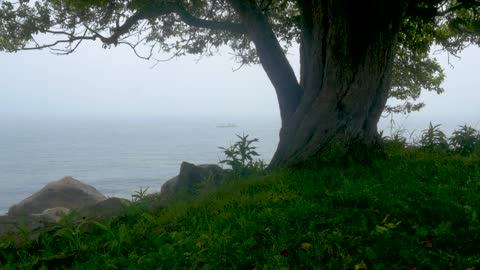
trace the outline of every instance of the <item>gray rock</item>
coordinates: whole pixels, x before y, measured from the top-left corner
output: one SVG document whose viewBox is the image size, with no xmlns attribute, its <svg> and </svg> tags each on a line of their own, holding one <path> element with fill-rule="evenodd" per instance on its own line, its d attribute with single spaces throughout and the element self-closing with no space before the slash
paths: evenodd
<svg viewBox="0 0 480 270">
<path fill-rule="evenodd" d="M 162 186 L 160 193 L 160 197 L 165 198 L 173 198 L 177 194 L 182 192 L 195 193 L 200 190 L 210 190 L 217 186 L 221 180 L 224 172 L 222 168 L 217 165 L 212 164 L 198 165 L 199 166 L 186 162 L 182 162 L 179 175 L 165 182 Z"/>
<path fill-rule="evenodd" d="M 70 209 L 79 209 L 83 207 L 95 204 L 107 198 L 93 187 L 71 177 L 67 176 L 57 181 L 49 183 L 39 191 L 10 208 L 8 212 L 8 216 L 25 216 L 33 214 L 39 214 L 50 208 L 62 207 Z"/>
<path fill-rule="evenodd" d="M 112 218 L 121 214 L 125 213 L 127 208 L 131 203 L 129 200 L 125 199 L 112 197 L 105 200 L 99 202 L 93 205 L 85 206 L 79 210 L 78 214 L 76 214 L 77 218 L 86 219 L 88 220 L 93 219 L 99 219 L 106 218 L 104 219 Z"/>
<path fill-rule="evenodd" d="M 44 210 L 42 213 L 35 214 L 31 214 L 27 216 L 0 216 L 0 241 L 7 240 L 13 240 L 18 245 L 26 240 L 35 241 L 41 233 L 55 231 L 63 226 L 58 223 L 65 215 L 71 213 L 70 209 L 63 207 L 55 207 Z M 83 224 L 82 229 L 87 231 L 94 227 L 91 223 L 85 223 L 85 221 L 99 221 L 112 218 L 120 215 L 126 213 L 126 209 L 130 204 L 129 200 L 117 198 L 108 198 L 108 199 L 100 201 L 92 205 L 85 206 L 78 210 L 73 212 L 70 220 L 67 224 Z"/>
<path fill-rule="evenodd" d="M 48 219 L 52 220 L 55 222 L 57 222 L 61 220 L 64 216 L 69 214 L 70 213 L 70 209 L 63 207 L 56 207 L 52 208 L 49 208 L 44 210 L 42 213 L 38 214 L 31 214 L 31 216 L 35 216 L 40 217 L 44 216 Z"/>
<path fill-rule="evenodd" d="M 0 216 L 0 241 L 7 241 L 5 240 L 14 241 L 17 245 L 27 240 L 31 241 L 37 239 L 40 234 L 54 228 L 56 221 L 49 215 L 39 215 L 35 216 L 34 215 L 30 216 Z"/>
<path fill-rule="evenodd" d="M 28 232 L 43 228 L 47 224 L 51 224 L 55 221 L 48 216 L 39 215 L 39 216 L 20 217 L 4 216 L 0 216 L 0 235 L 5 233 L 12 232 L 19 232 L 23 229 Z"/>
<path fill-rule="evenodd" d="M 66 215 L 70 215 L 67 222 L 73 224 L 79 222 L 82 224 L 86 221 L 109 219 L 122 214 L 126 213 L 127 207 L 131 204 L 129 200 L 117 198 L 107 198 L 91 186 L 83 183 L 71 177 L 65 177 L 57 181 L 51 182 L 39 191 L 10 208 L 7 216 L 0 216 L 0 241 L 3 239 L 12 240 L 16 243 L 21 243 L 25 240 L 35 240 L 41 233 L 54 231 L 64 225 L 57 223 Z M 84 229 L 88 230 L 88 223 Z"/>
</svg>

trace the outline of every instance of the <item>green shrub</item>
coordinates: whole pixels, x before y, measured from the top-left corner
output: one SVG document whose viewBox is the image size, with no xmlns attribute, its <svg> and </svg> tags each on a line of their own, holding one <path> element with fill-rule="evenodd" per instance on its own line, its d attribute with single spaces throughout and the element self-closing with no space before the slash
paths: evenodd
<svg viewBox="0 0 480 270">
<path fill-rule="evenodd" d="M 466 156 L 467 155 L 471 155 L 476 149 L 480 147 L 480 132 L 475 129 L 465 124 L 464 126 L 460 126 L 459 125 L 460 129 L 454 131 L 450 139 L 450 145 L 454 153 Z"/>
<path fill-rule="evenodd" d="M 387 153 L 399 153 L 405 150 L 408 144 L 407 139 L 403 134 L 407 131 L 404 129 L 398 129 L 395 131 L 391 130 L 390 135 L 391 136 L 383 136 L 383 131 L 379 134 L 384 144 L 384 147 Z"/>
<path fill-rule="evenodd" d="M 149 187 L 144 188 L 140 187 L 140 189 L 133 192 L 132 196 L 131 194 L 132 200 L 134 202 L 138 202 L 144 199 L 147 195 L 147 194 Z"/>
<path fill-rule="evenodd" d="M 256 157 L 260 155 L 254 150 L 258 148 L 252 145 L 259 141 L 258 138 L 248 139 L 249 135 L 237 135 L 237 136 L 240 139 L 228 148 L 220 147 L 225 155 L 226 159 L 220 161 L 221 164 L 226 164 L 230 166 L 234 175 L 239 176 L 244 176 L 252 173 L 261 171 L 265 169 L 266 165 L 262 160 L 254 160 L 255 156 Z"/>
<path fill-rule="evenodd" d="M 429 127 L 422 131 L 422 135 L 419 143 L 421 148 L 428 151 L 437 152 L 446 152 L 449 147 L 446 136 L 443 131 L 440 130 L 440 124 L 433 126 L 430 121 Z"/>
<path fill-rule="evenodd" d="M 398 130 L 391 132 L 390 136 L 383 136 L 383 132 L 379 133 L 382 138 L 384 142 L 388 142 L 397 143 L 405 146 L 407 143 L 407 139 L 404 135 L 406 131 L 405 129 L 398 129 Z"/>
</svg>

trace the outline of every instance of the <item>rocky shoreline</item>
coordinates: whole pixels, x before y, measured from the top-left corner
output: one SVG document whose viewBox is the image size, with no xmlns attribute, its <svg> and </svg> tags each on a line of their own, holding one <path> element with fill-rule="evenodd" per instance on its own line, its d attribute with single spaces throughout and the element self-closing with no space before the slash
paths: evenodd
<svg viewBox="0 0 480 270">
<path fill-rule="evenodd" d="M 0 239 L 11 239 L 18 243 L 24 240 L 26 233 L 29 240 L 35 240 L 39 234 L 56 229 L 67 217 L 70 222 L 87 222 L 93 220 L 107 219 L 123 214 L 132 201 L 126 199 L 112 197 L 108 198 L 92 186 L 82 182 L 70 176 L 66 176 L 61 179 L 47 184 L 46 186 L 20 202 L 10 207 L 6 215 L 0 216 Z M 222 168 L 215 164 L 197 165 L 182 161 L 179 174 L 163 184 L 159 193 L 150 194 L 142 198 L 152 207 L 160 207 L 181 193 L 194 193 L 212 190 L 219 185 L 225 172 Z"/>
</svg>

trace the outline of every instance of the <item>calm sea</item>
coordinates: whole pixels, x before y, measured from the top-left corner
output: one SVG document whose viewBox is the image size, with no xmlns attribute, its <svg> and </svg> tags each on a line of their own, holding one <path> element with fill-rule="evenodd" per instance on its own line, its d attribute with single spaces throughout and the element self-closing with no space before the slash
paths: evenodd
<svg viewBox="0 0 480 270">
<path fill-rule="evenodd" d="M 0 214 L 5 214 L 9 207 L 27 197 L 48 183 L 68 175 L 92 185 L 105 195 L 129 198 L 134 191 L 148 187 L 150 192 L 159 191 L 162 184 L 167 180 L 178 174 L 181 161 L 187 161 L 197 164 L 218 163 L 223 157 L 220 147 L 228 146 L 236 141 L 236 134 L 249 134 L 251 138 L 259 138 L 258 151 L 266 162 L 270 160 L 277 146 L 280 123 L 279 119 L 274 117 L 258 117 L 246 119 L 238 119 L 222 117 L 184 118 L 130 118 L 121 119 L 117 118 L 111 119 L 74 118 L 42 119 L 20 118 L 15 120 L 0 118 Z M 400 128 L 406 128 L 417 136 L 428 126 L 428 121 L 414 118 L 407 120 L 399 121 L 399 126 L 393 126 L 394 130 Z M 460 121 L 443 122 L 442 129 L 449 135 Z M 380 126 L 388 135 L 391 125 L 387 119 L 382 119 Z M 221 128 L 217 126 L 234 123 L 238 127 Z M 478 129 L 479 122 L 469 121 Z"/>
<path fill-rule="evenodd" d="M 278 143 L 279 120 L 274 118 L 257 119 L 228 119 L 227 123 L 211 117 L 199 119 L 174 118 L 102 119 L 89 119 L 9 120 L 0 120 L 0 214 L 5 214 L 9 207 L 27 197 L 48 183 L 68 175 L 94 186 L 105 195 L 129 198 L 134 191 L 148 187 L 150 192 L 158 191 L 164 182 L 177 174 L 182 160 L 197 164 L 216 163 L 223 158 L 220 146 L 225 147 L 236 141 L 235 134 L 250 134 L 250 138 L 259 138 L 258 151 L 266 162 L 270 160 Z M 230 123 L 236 123 L 237 127 L 221 128 L 217 126 Z"/>
</svg>

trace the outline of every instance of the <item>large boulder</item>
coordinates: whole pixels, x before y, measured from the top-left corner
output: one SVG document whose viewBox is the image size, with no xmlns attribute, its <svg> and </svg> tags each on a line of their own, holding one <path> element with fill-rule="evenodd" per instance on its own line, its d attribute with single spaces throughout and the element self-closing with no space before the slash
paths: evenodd
<svg viewBox="0 0 480 270">
<path fill-rule="evenodd" d="M 180 169 L 179 175 L 167 181 L 162 185 L 160 193 L 160 198 L 173 198 L 177 194 L 182 192 L 195 193 L 200 190 L 208 190 L 214 188 L 220 183 L 224 172 L 222 168 L 217 165 L 212 164 L 196 165 L 186 162 L 182 162 Z"/>
<path fill-rule="evenodd" d="M 45 209 L 42 213 L 36 214 L 31 214 L 31 216 L 41 217 L 45 217 L 47 219 L 52 220 L 55 222 L 57 222 L 61 220 L 62 218 L 70 213 L 70 209 L 63 207 L 53 207 L 55 208 L 51 208 Z"/>
<path fill-rule="evenodd" d="M 39 235 L 43 233 L 55 231 L 61 228 L 67 224 L 82 224 L 82 230 L 89 231 L 95 227 L 90 221 L 102 221 L 110 219 L 123 214 L 127 213 L 127 208 L 130 204 L 130 200 L 112 197 L 83 207 L 77 210 L 72 213 L 69 208 L 61 207 L 55 207 L 46 209 L 40 213 L 18 216 L 0 216 L 0 242 L 6 240 L 11 240 L 18 244 L 28 240 L 32 241 L 37 239 Z M 67 222 L 58 223 L 58 222 L 67 215 L 71 215 Z M 27 239 L 22 235 L 26 232 Z"/>
<path fill-rule="evenodd" d="M 7 216 L 24 216 L 41 213 L 48 209 L 61 207 L 69 209 L 78 209 L 95 204 L 106 199 L 104 195 L 99 192 L 93 187 L 73 178 L 69 176 L 67 176 L 59 180 L 48 184 L 43 188 L 29 197 L 17 204 L 11 207 L 8 212 Z"/>
<path fill-rule="evenodd" d="M 112 197 L 105 200 L 99 202 L 95 204 L 86 206 L 81 208 L 78 213 L 76 219 L 90 220 L 103 219 L 107 219 L 115 217 L 126 213 L 127 208 L 131 203 L 129 200 L 121 198 Z"/>
<path fill-rule="evenodd" d="M 40 215 L 35 215 L 19 217 L 15 216 L 0 216 L 0 241 L 11 240 L 18 244 L 23 243 L 26 239 L 31 241 L 37 239 L 40 233 L 49 231 L 55 228 L 56 221 L 54 217 L 50 215 L 44 214 L 38 214 Z"/>
</svg>

